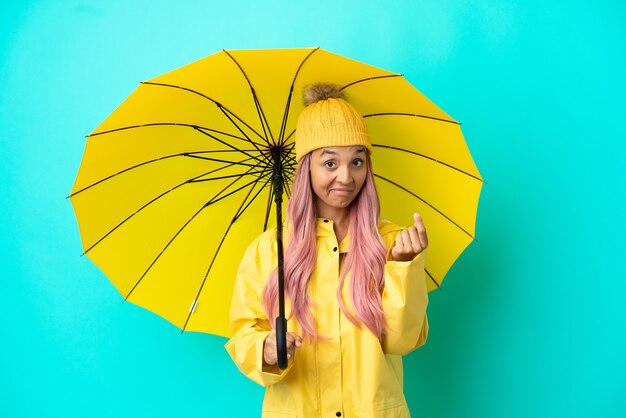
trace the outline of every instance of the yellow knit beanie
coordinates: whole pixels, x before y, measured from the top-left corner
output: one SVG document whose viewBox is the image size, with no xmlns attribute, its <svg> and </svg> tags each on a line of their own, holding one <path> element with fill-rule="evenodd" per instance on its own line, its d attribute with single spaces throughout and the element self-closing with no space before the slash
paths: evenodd
<svg viewBox="0 0 626 418">
<path fill-rule="evenodd" d="M 363 118 L 354 107 L 342 98 L 336 87 L 326 84 L 315 84 L 304 89 L 304 98 L 305 108 L 301 113 L 297 122 L 295 146 L 296 152 L 296 160 L 298 161 L 306 154 L 316 149 L 335 146 L 348 146 L 361 145 L 366 147 L 371 154 L 372 148 L 366 123 Z"/>
</svg>

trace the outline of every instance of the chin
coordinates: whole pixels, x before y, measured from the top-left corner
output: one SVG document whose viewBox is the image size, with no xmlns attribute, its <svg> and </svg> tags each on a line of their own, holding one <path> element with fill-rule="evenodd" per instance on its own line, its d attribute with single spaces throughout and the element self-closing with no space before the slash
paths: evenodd
<svg viewBox="0 0 626 418">
<path fill-rule="evenodd" d="M 349 201 L 339 202 L 333 206 L 337 207 L 336 208 L 344 209 L 348 207 L 349 207 L 352 202 L 352 200 Z"/>
</svg>

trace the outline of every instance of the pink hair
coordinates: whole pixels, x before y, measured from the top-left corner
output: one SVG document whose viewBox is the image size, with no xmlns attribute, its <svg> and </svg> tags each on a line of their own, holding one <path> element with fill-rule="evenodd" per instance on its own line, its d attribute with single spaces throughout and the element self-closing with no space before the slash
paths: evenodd
<svg viewBox="0 0 626 418">
<path fill-rule="evenodd" d="M 350 222 L 349 229 L 351 245 L 342 270 L 337 291 L 337 299 L 342 312 L 354 325 L 359 326 L 363 322 L 381 341 L 384 335 L 384 313 L 382 307 L 382 294 L 384 287 L 384 267 L 386 259 L 387 249 L 377 229 L 380 207 L 371 167 L 371 160 L 367 155 L 367 177 L 361 190 L 350 206 Z M 287 207 L 287 214 L 291 229 L 284 255 L 285 292 L 291 303 L 291 309 L 302 329 L 303 337 L 312 340 L 318 337 L 314 319 L 309 308 L 314 303 L 307 291 L 308 283 L 315 267 L 316 259 L 316 213 L 310 179 L 310 153 L 301 158 L 295 174 L 292 190 L 292 194 Z M 263 305 L 268 318 L 274 319 L 277 315 L 277 270 L 273 270 L 265 286 L 262 297 Z M 350 294 L 355 315 L 351 314 L 341 297 L 341 292 L 348 272 L 350 272 Z"/>
</svg>

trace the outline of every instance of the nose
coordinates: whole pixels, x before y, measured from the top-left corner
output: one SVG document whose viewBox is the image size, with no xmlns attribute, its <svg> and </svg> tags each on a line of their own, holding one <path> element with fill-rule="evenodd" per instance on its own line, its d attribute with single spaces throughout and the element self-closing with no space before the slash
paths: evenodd
<svg viewBox="0 0 626 418">
<path fill-rule="evenodd" d="M 345 165 L 341 165 L 343 166 L 340 166 L 337 172 L 337 181 L 343 184 L 351 184 L 353 179 L 351 171 L 349 166 Z"/>
</svg>

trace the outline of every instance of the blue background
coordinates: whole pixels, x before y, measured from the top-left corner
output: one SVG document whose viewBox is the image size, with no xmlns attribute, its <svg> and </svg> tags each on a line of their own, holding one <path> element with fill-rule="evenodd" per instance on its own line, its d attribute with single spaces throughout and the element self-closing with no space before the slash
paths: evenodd
<svg viewBox="0 0 626 418">
<path fill-rule="evenodd" d="M 621 1 L 339 1 L 298 2 L 208 1 L 3 1 L 0 7 L 0 281 L 0 417 L 147 416 L 259 416 L 263 390 L 241 375 L 227 356 L 222 337 L 190 333 L 184 334 L 161 318 L 123 300 L 110 283 L 82 252 L 78 230 L 68 196 L 86 144 L 84 138 L 141 82 L 225 48 L 234 49 L 317 46 L 402 74 L 462 124 L 465 136 L 483 177 L 487 180 L 481 197 L 475 241 L 452 268 L 442 289 L 431 294 L 429 310 L 431 333 L 428 344 L 405 358 L 407 399 L 414 416 L 443 417 L 626 417 L 626 329 L 623 215 L 626 89 L 626 8 Z"/>
</svg>

